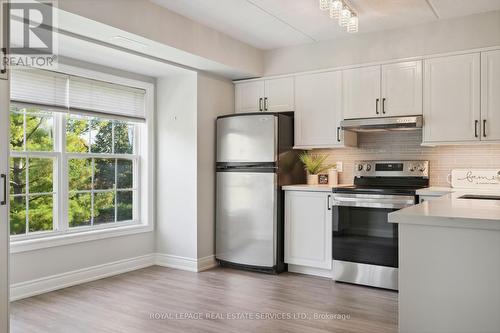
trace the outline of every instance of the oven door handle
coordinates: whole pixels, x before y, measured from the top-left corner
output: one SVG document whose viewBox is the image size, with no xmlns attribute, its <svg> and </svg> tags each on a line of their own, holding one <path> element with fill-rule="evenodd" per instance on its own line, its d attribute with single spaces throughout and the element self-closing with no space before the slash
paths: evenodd
<svg viewBox="0 0 500 333">
<path fill-rule="evenodd" d="M 415 204 L 414 199 L 374 199 L 342 197 L 334 197 L 333 204 L 335 206 L 341 206 L 354 207 L 377 208 L 400 209 L 411 206 Z"/>
</svg>

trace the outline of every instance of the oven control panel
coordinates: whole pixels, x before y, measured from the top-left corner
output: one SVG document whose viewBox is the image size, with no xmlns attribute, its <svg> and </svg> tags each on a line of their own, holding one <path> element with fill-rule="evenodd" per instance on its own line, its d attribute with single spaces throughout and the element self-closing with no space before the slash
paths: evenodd
<svg viewBox="0 0 500 333">
<path fill-rule="evenodd" d="M 429 173 L 429 161 L 424 161 L 421 160 L 417 161 L 356 161 L 354 164 L 354 175 L 358 177 L 424 177 L 428 177 Z"/>
</svg>

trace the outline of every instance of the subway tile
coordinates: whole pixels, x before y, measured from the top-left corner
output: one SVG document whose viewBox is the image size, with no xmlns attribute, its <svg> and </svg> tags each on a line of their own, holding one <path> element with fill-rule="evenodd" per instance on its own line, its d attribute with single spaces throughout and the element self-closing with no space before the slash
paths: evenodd
<svg viewBox="0 0 500 333">
<path fill-rule="evenodd" d="M 478 168 L 500 168 L 500 144 L 482 145 L 466 145 L 431 147 L 424 147 L 420 145 L 422 138 L 420 132 L 377 132 L 373 133 L 365 133 L 358 135 L 358 148 L 332 149 L 322 149 L 314 152 L 328 155 L 328 163 L 343 161 L 344 172 L 339 175 L 339 182 L 344 183 L 352 183 L 353 175 L 354 161 L 359 160 L 430 160 L 430 183 L 434 186 L 447 186 L 447 176 L 452 169 L 469 167 Z"/>
</svg>

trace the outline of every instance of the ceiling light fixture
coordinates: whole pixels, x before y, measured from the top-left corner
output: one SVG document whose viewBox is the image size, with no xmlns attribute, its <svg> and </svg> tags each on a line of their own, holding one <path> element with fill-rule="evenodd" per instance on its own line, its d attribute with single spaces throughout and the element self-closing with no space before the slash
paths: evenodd
<svg viewBox="0 0 500 333">
<path fill-rule="evenodd" d="M 338 24 L 342 27 L 346 28 L 348 33 L 354 33 L 358 32 L 359 28 L 359 19 L 357 13 L 347 4 L 345 0 L 319 0 L 319 4 L 320 10 L 325 11 L 329 10 L 329 16 L 333 19 L 338 20 Z"/>
<path fill-rule="evenodd" d="M 330 9 L 330 0 L 319 0 L 319 6 L 320 10 L 325 11 Z"/>
<path fill-rule="evenodd" d="M 347 28 L 347 32 L 350 33 L 356 33 L 358 32 L 359 22 L 358 16 L 352 16 L 349 20 L 349 22 Z"/>
<path fill-rule="evenodd" d="M 343 6 L 343 4 L 341 0 L 334 0 L 330 1 L 330 6 L 329 11 L 330 9 L 329 15 L 330 13 L 330 18 L 334 19 L 338 19 L 342 10 Z"/>
</svg>

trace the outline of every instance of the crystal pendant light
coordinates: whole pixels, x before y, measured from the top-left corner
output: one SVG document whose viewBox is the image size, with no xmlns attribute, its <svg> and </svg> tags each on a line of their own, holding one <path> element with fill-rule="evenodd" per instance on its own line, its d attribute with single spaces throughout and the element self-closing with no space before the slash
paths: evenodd
<svg viewBox="0 0 500 333">
<path fill-rule="evenodd" d="M 349 33 L 356 33 L 358 32 L 359 20 L 357 16 L 353 16 L 348 20 L 347 31 Z"/>
<path fill-rule="evenodd" d="M 349 23 L 349 21 L 352 15 L 351 11 L 347 8 L 346 7 L 342 9 L 339 20 L 339 25 L 343 27 L 347 27 Z"/>
<path fill-rule="evenodd" d="M 320 10 L 324 11 L 329 10 L 330 6 L 330 0 L 319 0 L 319 6 Z"/>
<path fill-rule="evenodd" d="M 341 0 L 331 0 L 330 5 L 330 17 L 333 19 L 339 19 L 343 6 L 343 4 Z"/>
</svg>

